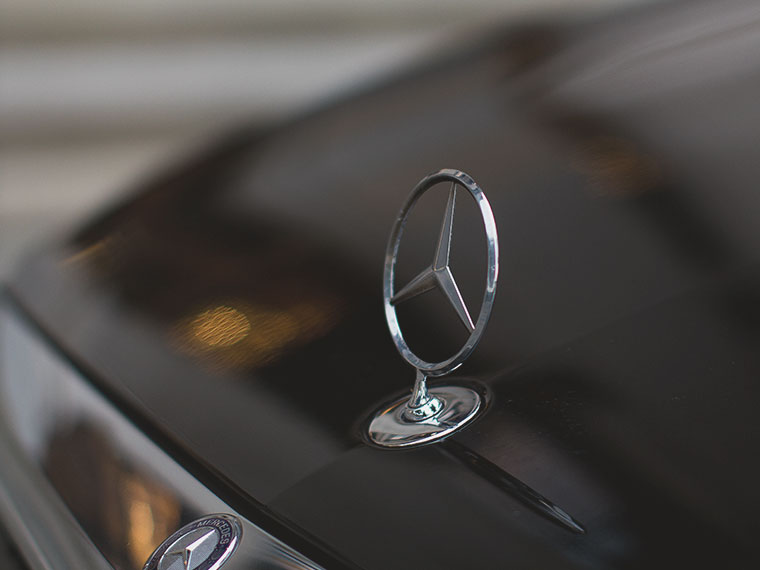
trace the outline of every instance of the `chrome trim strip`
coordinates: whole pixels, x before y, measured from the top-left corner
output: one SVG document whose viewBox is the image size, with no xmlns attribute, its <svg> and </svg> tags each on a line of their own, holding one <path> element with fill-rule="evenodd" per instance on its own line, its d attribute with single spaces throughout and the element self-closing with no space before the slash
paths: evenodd
<svg viewBox="0 0 760 570">
<path fill-rule="evenodd" d="M 111 566 L 84 533 L 68 509 L 44 476 L 29 460 L 12 439 L 6 422 L 0 422 L 0 499 L 0 514 L 10 535 L 26 560 L 32 567 L 47 570 L 70 570 L 74 568 L 85 570 L 113 570 Z"/>
<path fill-rule="evenodd" d="M 66 499 L 51 479 L 56 473 L 50 462 L 51 450 L 61 451 L 55 435 L 71 433 L 72 426 L 89 426 L 101 442 L 108 442 L 112 464 L 118 464 L 115 477 L 125 473 L 125 484 L 114 485 L 112 496 L 144 481 L 149 489 L 160 489 L 162 503 L 173 505 L 177 523 L 165 536 L 153 537 L 151 551 L 173 532 L 193 520 L 210 513 L 230 513 L 242 522 L 242 538 L 236 552 L 225 564 L 225 570 L 259 567 L 318 570 L 319 566 L 266 532 L 221 500 L 139 430 L 59 355 L 54 353 L 24 319 L 0 305 L 0 459 L 0 515 L 6 522 L 30 563 L 46 570 L 92 569 L 99 570 L 115 567 L 141 568 L 150 553 L 140 562 L 114 560 L 113 545 L 91 529 L 92 521 L 76 514 L 80 505 L 70 497 L 88 496 L 89 490 L 76 477 L 67 479 L 66 484 L 81 485 Z M 108 510 L 107 516 L 127 518 L 130 508 Z M 119 520 L 116 527 L 129 529 L 130 520 Z M 151 495 L 131 505 L 144 508 Z M 108 505 L 104 504 L 99 509 L 107 510 Z"/>
</svg>

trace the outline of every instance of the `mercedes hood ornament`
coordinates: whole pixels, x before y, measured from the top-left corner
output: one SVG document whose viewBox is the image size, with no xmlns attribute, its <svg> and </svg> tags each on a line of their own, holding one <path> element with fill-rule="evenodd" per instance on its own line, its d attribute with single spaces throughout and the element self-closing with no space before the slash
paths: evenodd
<svg viewBox="0 0 760 570">
<path fill-rule="evenodd" d="M 458 170 L 444 169 L 421 180 L 404 203 L 392 228 L 386 252 L 383 287 L 385 313 L 392 338 L 401 356 L 417 370 L 411 397 L 402 399 L 376 412 L 369 425 L 368 436 L 373 443 L 385 447 L 407 447 L 429 443 L 443 439 L 469 422 L 476 416 L 482 405 L 480 394 L 469 388 L 452 384 L 428 388 L 426 380 L 447 375 L 461 365 L 473 351 L 481 339 L 490 316 L 495 296 L 498 274 L 498 241 L 496 225 L 490 205 L 481 189 L 470 176 Z M 397 318 L 396 306 L 431 289 L 439 289 L 469 333 L 469 337 L 457 353 L 442 362 L 428 362 L 417 356 L 406 343 Z M 456 283 L 455 274 L 449 264 L 456 200 L 462 193 L 461 188 L 476 201 L 484 224 L 487 246 L 487 269 L 485 290 L 479 312 L 474 322 Z M 448 200 L 435 253 L 431 264 L 397 291 L 395 282 L 395 271 L 399 247 L 407 218 L 421 196 L 428 191 L 442 186 L 448 189 Z"/>
</svg>

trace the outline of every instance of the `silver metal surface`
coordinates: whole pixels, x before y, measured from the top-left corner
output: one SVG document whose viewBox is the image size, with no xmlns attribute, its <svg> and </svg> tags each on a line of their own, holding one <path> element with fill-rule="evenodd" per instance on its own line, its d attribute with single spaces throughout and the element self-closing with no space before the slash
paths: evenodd
<svg viewBox="0 0 760 570">
<path fill-rule="evenodd" d="M 457 386 L 448 386 L 428 389 L 434 399 L 442 403 L 441 409 L 431 417 L 411 422 L 406 415 L 408 398 L 399 399 L 376 415 L 370 425 L 369 436 L 374 443 L 383 447 L 398 448 L 421 445 L 445 438 L 475 417 L 480 408 L 481 398 L 476 392 L 468 388 Z"/>
<path fill-rule="evenodd" d="M 0 519 L 30 568 L 49 570 L 114 570 L 79 526 L 69 510 L 44 476 L 36 467 L 16 441 L 4 422 L 0 423 Z"/>
<path fill-rule="evenodd" d="M 481 406 L 480 395 L 476 392 L 464 387 L 441 387 L 430 391 L 427 386 L 427 378 L 443 376 L 460 366 L 479 343 L 491 314 L 498 277 L 498 236 L 494 217 L 490 205 L 483 192 L 471 177 L 458 170 L 444 169 L 425 178 L 415 187 L 401 209 L 392 229 L 386 252 L 383 287 L 384 305 L 386 317 L 393 341 L 402 357 L 418 371 L 411 397 L 394 403 L 391 407 L 379 410 L 370 423 L 368 434 L 371 441 L 379 445 L 389 447 L 403 447 L 428 443 L 445 437 L 474 418 Z M 398 320 L 395 305 L 434 289 L 440 290 L 470 335 L 461 349 L 448 359 L 440 362 L 428 362 L 417 356 L 405 342 Z M 459 187 L 464 188 L 477 204 L 484 224 L 487 246 L 486 286 L 477 319 L 474 323 L 454 277 L 450 264 L 450 257 L 457 193 Z M 397 292 L 395 288 L 395 270 L 399 248 L 408 216 L 421 196 L 426 192 L 439 184 L 450 184 L 447 204 L 433 262 Z"/>
<path fill-rule="evenodd" d="M 241 538 L 241 529 L 239 521 L 235 517 L 224 514 L 217 514 L 205 517 L 189 524 L 173 534 L 156 549 L 145 565 L 144 570 L 218 570 L 234 552 Z"/>
<path fill-rule="evenodd" d="M 385 314 L 394 343 L 404 359 L 427 376 L 440 376 L 450 373 L 464 362 L 480 341 L 491 313 L 495 295 L 498 276 L 498 238 L 495 220 L 490 205 L 483 192 L 470 176 L 458 170 L 444 169 L 423 179 L 414 189 L 401 209 L 392 229 L 386 253 L 383 287 Z M 466 328 L 470 331 L 470 336 L 459 351 L 447 360 L 440 362 L 428 362 L 415 355 L 408 346 L 400 329 L 395 306 L 399 303 L 437 287 L 442 291 Z M 462 298 L 449 265 L 449 256 L 453 232 L 454 209 L 458 186 L 464 187 L 476 202 L 483 220 L 487 244 L 487 260 L 486 285 L 477 321 L 473 324 L 468 310 Z M 418 200 L 427 191 L 441 183 L 450 183 L 449 198 L 433 263 L 399 291 L 395 292 L 395 269 L 399 247 L 408 216 Z"/>
<path fill-rule="evenodd" d="M 210 513 L 228 513 L 240 523 L 240 536 L 235 553 L 225 561 L 224 570 L 258 568 L 317 569 L 321 567 L 262 529 L 226 504 L 145 435 L 87 382 L 69 363 L 51 349 L 21 317 L 0 305 L 0 458 L 0 515 L 33 568 L 56 570 L 103 570 L 108 568 L 139 569 L 167 535 L 200 518 L 208 519 Z M 75 433 L 87 439 L 78 440 L 78 451 L 95 450 L 78 473 L 87 475 L 55 480 L 54 454 L 60 450 L 61 438 Z M 169 529 L 158 537 L 151 531 L 165 527 Z M 108 480 L 96 478 L 107 474 Z"/>
</svg>

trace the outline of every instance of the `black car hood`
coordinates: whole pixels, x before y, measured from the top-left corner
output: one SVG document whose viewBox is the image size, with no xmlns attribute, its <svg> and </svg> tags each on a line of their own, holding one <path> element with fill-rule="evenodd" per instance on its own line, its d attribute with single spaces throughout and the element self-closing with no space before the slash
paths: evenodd
<svg viewBox="0 0 760 570">
<path fill-rule="evenodd" d="M 760 45 L 687 27 L 720 15 L 672 6 L 590 25 L 528 27 L 506 33 L 476 49 L 267 133 L 241 133 L 193 163 L 168 174 L 76 235 L 28 262 L 11 287 L 16 299 L 64 349 L 82 362 L 97 384 L 210 475 L 363 568 L 491 567 L 509 564 L 539 568 L 706 566 L 750 560 L 757 528 L 760 426 L 757 418 L 760 315 L 760 206 L 758 145 L 760 79 L 755 70 L 738 67 L 730 78 L 698 67 L 707 54 L 757 62 Z M 482 343 L 454 378 L 481 386 L 489 400 L 481 419 L 442 444 L 401 452 L 374 449 L 363 440 L 364 423 L 376 407 L 410 388 L 414 375 L 392 345 L 382 313 L 381 276 L 388 231 L 405 196 L 424 175 L 444 167 L 465 170 L 486 190 L 499 230 L 502 270 L 494 313 Z M 461 341 L 460 325 L 431 297 L 403 314 L 405 333 L 422 355 L 438 358 Z M 483 275 L 482 231 L 465 209 L 457 224 L 452 264 L 467 300 L 476 305 Z M 432 201 L 413 219 L 416 228 L 404 242 L 399 279 L 410 278 L 430 261 L 443 209 Z M 641 48 L 673 35 L 650 28 L 653 22 L 683 22 L 684 40 L 644 53 Z M 542 497 L 583 525 L 584 534 L 549 516 Z"/>
</svg>

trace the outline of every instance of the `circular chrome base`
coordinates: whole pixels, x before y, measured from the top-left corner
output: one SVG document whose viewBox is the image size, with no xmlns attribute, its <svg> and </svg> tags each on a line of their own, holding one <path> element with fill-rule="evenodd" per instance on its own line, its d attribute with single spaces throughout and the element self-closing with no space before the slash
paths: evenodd
<svg viewBox="0 0 760 570">
<path fill-rule="evenodd" d="M 409 398 L 405 397 L 395 402 L 389 407 L 378 411 L 370 423 L 368 431 L 369 439 L 378 446 L 393 448 L 410 447 L 430 443 L 447 437 L 472 420 L 481 408 L 481 396 L 472 389 L 458 386 L 441 386 L 429 389 L 430 396 L 443 404 L 435 414 L 428 418 L 420 420 L 411 419 L 413 414 L 408 406 Z"/>
</svg>

